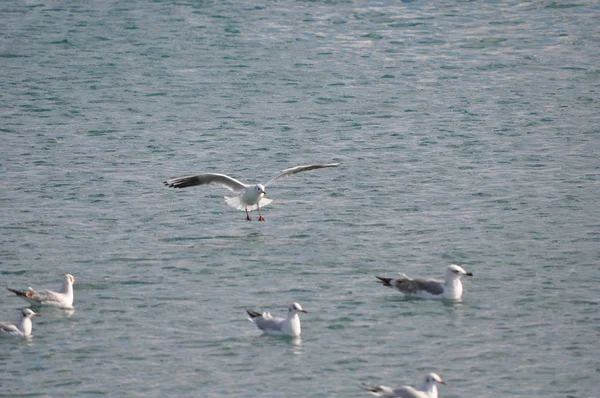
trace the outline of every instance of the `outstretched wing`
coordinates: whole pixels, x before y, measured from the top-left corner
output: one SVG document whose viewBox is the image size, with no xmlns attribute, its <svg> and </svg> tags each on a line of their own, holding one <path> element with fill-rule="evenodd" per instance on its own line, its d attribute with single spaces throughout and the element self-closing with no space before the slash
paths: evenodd
<svg viewBox="0 0 600 398">
<path fill-rule="evenodd" d="M 320 164 L 308 165 L 298 166 L 284 170 L 279 174 L 275 176 L 269 180 L 264 184 L 266 186 L 277 180 L 288 177 L 297 173 L 308 171 L 316 169 L 331 167 L 336 167 L 341 163 L 331 163 L 329 164 Z"/>
<path fill-rule="evenodd" d="M 239 181 L 225 174 L 211 173 L 202 174 L 193 176 L 189 176 L 171 179 L 163 182 L 165 185 L 171 188 L 183 188 L 200 185 L 218 185 L 235 192 L 246 190 L 246 185 Z"/>
</svg>

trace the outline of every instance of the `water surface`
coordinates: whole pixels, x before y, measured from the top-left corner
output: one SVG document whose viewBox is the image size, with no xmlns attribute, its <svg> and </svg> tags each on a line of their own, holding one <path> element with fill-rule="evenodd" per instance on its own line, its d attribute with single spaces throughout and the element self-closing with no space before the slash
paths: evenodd
<svg viewBox="0 0 600 398">
<path fill-rule="evenodd" d="M 273 1 L 42 2 L 9 0 L 0 5 L 1 174 L 0 270 L 3 286 L 57 288 L 66 272 L 76 275 L 76 311 L 72 314 L 43 309 L 30 341 L 0 341 L 1 395 L 15 397 L 121 396 L 132 397 L 365 397 L 359 383 L 418 384 L 426 372 L 438 372 L 448 383 L 440 388 L 441 397 L 597 397 L 599 366 L 599 150 L 598 64 L 599 60 L 598 2 Z M 263 181 L 283 169 L 300 164 L 341 161 L 341 167 L 301 174 L 276 183 L 268 191 L 274 202 L 264 209 L 265 223 L 246 222 L 243 213 L 225 206 L 223 189 L 211 186 L 169 191 L 161 184 L 164 179 L 203 172 L 223 172 L 247 182 Z M 476 275 L 465 283 L 465 298 L 460 304 L 408 299 L 375 283 L 375 275 L 443 276 L 444 266 L 456 262 Z M 283 314 L 292 300 L 303 304 L 303 337 L 297 340 L 262 336 L 245 317 L 244 308 Z M 1 320 L 10 320 L 24 303 L 6 293 L 2 295 Z"/>
</svg>

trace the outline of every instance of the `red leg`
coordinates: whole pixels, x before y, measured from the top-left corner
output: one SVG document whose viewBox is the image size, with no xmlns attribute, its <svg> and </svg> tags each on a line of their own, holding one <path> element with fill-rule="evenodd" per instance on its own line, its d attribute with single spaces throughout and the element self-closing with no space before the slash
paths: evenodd
<svg viewBox="0 0 600 398">
<path fill-rule="evenodd" d="M 264 217 L 263 217 L 260 212 L 260 208 L 257 204 L 257 208 L 259 215 L 259 217 L 258 221 L 265 221 Z"/>
<path fill-rule="evenodd" d="M 245 209 L 247 217 L 247 220 L 250 221 L 252 220 L 250 216 L 249 215 L 247 208 L 247 206 Z"/>
</svg>

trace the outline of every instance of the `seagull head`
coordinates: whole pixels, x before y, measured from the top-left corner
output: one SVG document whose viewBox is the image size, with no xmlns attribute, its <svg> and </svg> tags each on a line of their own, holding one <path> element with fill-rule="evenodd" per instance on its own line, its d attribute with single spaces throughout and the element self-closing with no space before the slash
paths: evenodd
<svg viewBox="0 0 600 398">
<path fill-rule="evenodd" d="M 28 308 L 23 308 L 21 311 L 23 317 L 26 318 L 30 318 L 33 316 L 41 316 L 41 315 L 36 313 L 30 309 Z"/>
<path fill-rule="evenodd" d="M 463 268 L 458 265 L 454 264 L 448 266 L 446 272 L 446 278 L 447 280 L 460 278 L 463 276 L 472 276 L 474 275 L 470 272 L 466 272 Z"/>
<path fill-rule="evenodd" d="M 300 312 L 307 313 L 307 311 L 303 309 L 299 303 L 295 302 L 291 304 L 288 310 L 291 313 L 295 313 Z"/>
<path fill-rule="evenodd" d="M 76 282 L 76 280 L 74 276 L 70 274 L 65 274 L 65 282 L 72 285 L 72 284 Z"/>
<path fill-rule="evenodd" d="M 256 184 L 258 185 L 255 185 L 254 189 L 256 192 L 257 196 L 261 196 L 261 197 L 266 195 L 266 190 L 265 186 L 261 184 Z"/>
<path fill-rule="evenodd" d="M 436 382 L 442 384 L 446 384 L 441 378 L 438 374 L 434 373 L 430 373 L 426 375 L 425 380 L 425 384 L 428 385 L 432 385 L 436 383 Z"/>
</svg>

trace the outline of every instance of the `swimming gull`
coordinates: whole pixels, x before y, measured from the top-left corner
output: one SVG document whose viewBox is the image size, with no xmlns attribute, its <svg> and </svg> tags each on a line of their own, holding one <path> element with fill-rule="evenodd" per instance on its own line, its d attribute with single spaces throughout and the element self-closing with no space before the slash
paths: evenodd
<svg viewBox="0 0 600 398">
<path fill-rule="evenodd" d="M 298 315 L 299 312 L 307 313 L 307 311 L 303 309 L 299 303 L 293 302 L 288 309 L 288 314 L 286 318 L 272 316 L 270 313 L 266 312 L 260 313 L 250 310 L 246 310 L 250 318 L 247 318 L 266 334 L 272 334 L 285 335 L 297 337 L 301 334 L 301 326 L 300 319 Z"/>
<path fill-rule="evenodd" d="M 31 336 L 32 329 L 32 325 L 31 316 L 41 316 L 28 308 L 25 308 L 21 310 L 20 318 L 17 324 L 0 323 L 0 335 L 7 336 L 14 336 L 27 337 Z"/>
<path fill-rule="evenodd" d="M 398 279 L 390 278 L 377 277 L 381 283 L 385 286 L 395 287 L 401 292 L 407 295 L 411 295 L 424 298 L 435 298 L 452 299 L 457 300 L 461 298 L 463 291 L 463 287 L 461 281 L 461 276 L 473 276 L 471 272 L 466 272 L 463 268 L 454 264 L 447 267 L 445 272 L 445 276 L 443 281 L 435 279 L 421 279 L 419 278 L 413 279 L 403 274 L 403 277 Z"/>
<path fill-rule="evenodd" d="M 63 284 L 60 290 L 56 292 L 48 290 L 44 290 L 40 292 L 37 292 L 30 287 L 28 291 L 23 291 L 10 288 L 7 289 L 34 305 L 39 306 L 51 306 L 66 309 L 73 309 L 73 302 L 74 298 L 73 285 L 76 281 L 75 277 L 70 274 L 65 274 Z"/>
<path fill-rule="evenodd" d="M 213 173 L 209 173 L 170 179 L 163 183 L 171 188 L 183 188 L 200 185 L 219 185 L 232 191 L 236 195 L 224 197 L 226 202 L 229 206 L 246 211 L 247 221 L 251 219 L 248 211 L 257 210 L 259 215 L 259 221 L 266 221 L 260 212 L 260 208 L 266 206 L 273 200 L 266 198 L 266 187 L 277 180 L 302 172 L 323 168 L 339 166 L 339 163 L 332 163 L 328 164 L 318 164 L 298 166 L 284 170 L 263 184 L 248 185 L 225 174 Z"/>
<path fill-rule="evenodd" d="M 430 373 L 425 376 L 424 384 L 418 389 L 411 386 L 402 386 L 395 389 L 385 386 L 379 386 L 363 384 L 363 387 L 373 395 L 378 397 L 393 398 L 438 398 L 438 393 L 436 383 L 447 384 L 435 373 Z"/>
</svg>

